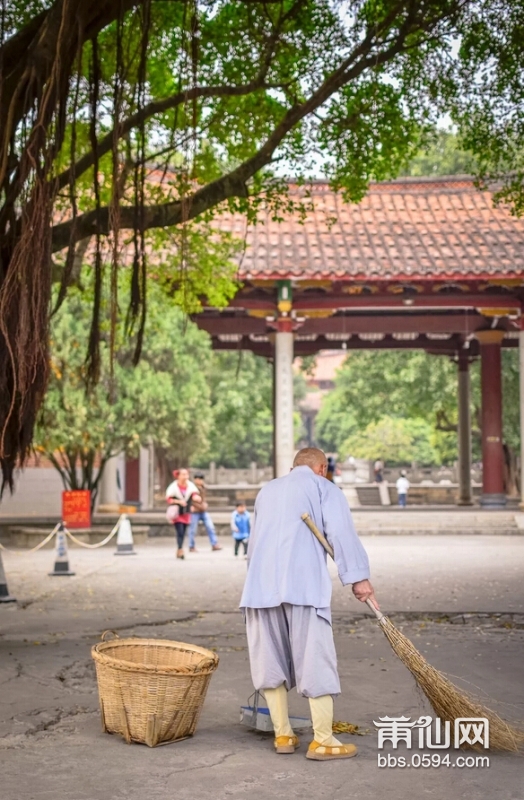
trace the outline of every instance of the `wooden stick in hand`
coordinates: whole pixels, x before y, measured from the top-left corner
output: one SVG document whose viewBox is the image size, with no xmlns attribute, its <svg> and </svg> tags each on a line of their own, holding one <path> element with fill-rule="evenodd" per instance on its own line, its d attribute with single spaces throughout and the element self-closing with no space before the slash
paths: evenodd
<svg viewBox="0 0 524 800">
<path fill-rule="evenodd" d="M 334 559 L 334 553 L 333 549 L 327 540 L 319 530 L 307 512 L 303 514 L 302 513 L 301 517 L 311 531 L 329 555 Z"/>
</svg>

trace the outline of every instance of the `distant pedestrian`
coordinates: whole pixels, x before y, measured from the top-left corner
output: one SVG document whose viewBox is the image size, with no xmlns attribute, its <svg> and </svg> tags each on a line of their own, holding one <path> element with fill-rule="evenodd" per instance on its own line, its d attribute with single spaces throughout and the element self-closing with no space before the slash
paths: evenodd
<svg viewBox="0 0 524 800">
<path fill-rule="evenodd" d="M 236 507 L 231 516 L 231 527 L 232 535 L 235 541 L 234 554 L 237 557 L 241 542 L 243 545 L 244 555 L 247 556 L 248 543 L 251 527 L 250 514 L 247 510 L 245 503 L 239 502 Z"/>
<path fill-rule="evenodd" d="M 329 481 L 334 482 L 334 478 L 336 469 L 336 462 L 334 456 L 327 456 L 327 466 L 326 477 Z"/>
<path fill-rule="evenodd" d="M 222 548 L 218 541 L 214 525 L 208 510 L 208 504 L 206 498 L 206 489 L 204 477 L 203 473 L 195 473 L 194 478 L 194 483 L 197 488 L 200 499 L 193 498 L 190 510 L 191 512 L 191 521 L 189 531 L 189 552 L 196 552 L 195 536 L 198 528 L 199 522 L 202 521 L 204 525 L 213 551 L 221 550 Z"/>
<path fill-rule="evenodd" d="M 402 470 L 399 477 L 396 482 L 397 493 L 398 497 L 398 503 L 400 507 L 405 508 L 407 504 L 407 494 L 410 487 L 410 484 L 406 476 L 406 471 Z"/>
<path fill-rule="evenodd" d="M 383 482 L 383 473 L 384 465 L 382 459 L 377 459 L 374 464 L 374 479 L 377 484 Z"/>
<path fill-rule="evenodd" d="M 181 469 L 173 472 L 174 481 L 168 487 L 166 491 L 166 499 L 168 506 L 166 517 L 175 527 L 177 540 L 177 558 L 184 559 L 184 549 L 183 549 L 186 532 L 191 520 L 191 515 L 189 510 L 191 503 L 197 502 L 201 499 L 196 486 L 189 479 L 189 473 L 187 469 Z"/>
</svg>

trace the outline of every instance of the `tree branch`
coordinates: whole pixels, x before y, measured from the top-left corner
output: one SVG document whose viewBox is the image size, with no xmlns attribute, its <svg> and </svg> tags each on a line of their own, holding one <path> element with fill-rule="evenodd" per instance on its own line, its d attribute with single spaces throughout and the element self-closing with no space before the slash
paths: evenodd
<svg viewBox="0 0 524 800">
<path fill-rule="evenodd" d="M 39 88 L 49 80 L 55 61 L 64 3 L 67 0 L 55 0 L 52 6 L 32 19 L 22 30 L 6 41 L 0 51 L 0 61 L 3 67 L 2 97 L 0 127 L 3 129 L 8 119 L 11 132 L 16 130 L 25 112 L 31 105 Z M 122 13 L 129 10 L 136 4 L 136 0 L 84 0 L 74 4 L 74 14 L 70 14 L 67 54 L 63 54 L 62 68 L 68 71 L 72 65 L 80 44 L 80 36 L 85 41 L 95 36 Z"/>
<path fill-rule="evenodd" d="M 245 85 L 233 86 L 224 85 L 195 87 L 149 103 L 142 109 L 120 123 L 118 133 L 118 138 L 122 138 L 134 128 L 154 116 L 194 99 L 214 97 L 244 96 L 259 89 L 280 88 L 276 85 L 265 84 L 260 75 L 257 79 Z M 83 156 L 70 168 L 57 175 L 56 182 L 58 190 L 65 188 L 72 179 L 76 180 L 93 165 L 95 158 L 95 152 L 91 151 Z M 99 158 L 111 151 L 115 137 L 115 129 L 111 129 L 98 143 L 97 154 Z"/>
<path fill-rule="evenodd" d="M 275 151 L 290 131 L 347 83 L 359 77 L 365 70 L 378 67 L 386 63 L 405 50 L 407 37 L 415 30 L 427 31 L 440 21 L 441 16 L 418 24 L 417 13 L 417 4 L 408 0 L 406 17 L 394 41 L 385 49 L 377 53 L 372 52 L 377 38 L 390 23 L 389 18 L 377 29 L 370 30 L 364 39 L 340 65 L 307 100 L 290 108 L 265 142 L 256 153 L 233 170 L 196 191 L 182 202 L 178 201 L 148 206 L 140 212 L 133 206 L 121 206 L 119 225 L 123 229 L 133 229 L 141 215 L 144 229 L 173 226 L 195 218 L 229 198 L 248 196 L 247 182 L 259 171 L 271 162 Z M 108 207 L 87 212 L 75 219 L 75 238 L 78 240 L 95 234 L 108 235 L 110 231 L 110 219 Z M 52 247 L 53 252 L 63 249 L 70 243 L 72 220 L 57 225 L 53 228 Z"/>
</svg>

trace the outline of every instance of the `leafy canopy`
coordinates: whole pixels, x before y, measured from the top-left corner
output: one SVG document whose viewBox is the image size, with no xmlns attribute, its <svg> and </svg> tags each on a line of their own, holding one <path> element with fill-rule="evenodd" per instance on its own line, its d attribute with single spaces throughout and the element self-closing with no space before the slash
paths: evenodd
<svg viewBox="0 0 524 800">
<path fill-rule="evenodd" d="M 382 458 L 396 462 L 418 461 L 430 464 L 452 463 L 457 457 L 457 366 L 450 359 L 430 355 L 420 351 L 368 351 L 353 351 L 338 372 L 334 390 L 327 395 L 317 416 L 316 430 L 320 445 L 343 456 L 352 455 L 367 458 Z M 515 451 L 519 449 L 518 350 L 503 350 L 502 370 L 503 388 L 503 429 L 505 442 Z M 480 387 L 479 361 L 470 365 L 471 386 L 472 442 L 474 459 L 480 459 Z"/>
<path fill-rule="evenodd" d="M 90 239 L 93 265 L 92 312 L 88 342 L 90 380 L 95 383 L 101 372 L 100 302 L 105 264 L 109 264 L 112 308 L 109 347 L 113 350 L 117 315 L 127 313 L 138 329 L 134 359 L 138 361 L 145 330 L 148 286 L 156 271 L 176 301 L 194 310 L 205 300 L 221 305 L 232 294 L 231 274 L 222 272 L 221 242 L 210 232 L 206 238 L 216 255 L 203 271 L 200 259 L 190 261 L 187 242 L 194 230 L 228 205 L 254 219 L 261 203 L 269 204 L 277 218 L 287 206 L 285 173 L 304 181 L 321 170 L 349 200 L 359 201 L 370 180 L 394 177 L 420 148 L 443 115 L 448 114 L 460 132 L 465 150 L 473 154 L 481 180 L 507 175 L 499 197 L 510 199 L 517 213 L 522 212 L 522 56 L 524 0 L 353 0 L 107 0 L 4 0 L 0 40 L 0 359 L 6 366 L 0 375 L 0 458 L 5 482 L 10 482 L 16 460 L 24 458 L 30 446 L 35 418 L 48 381 L 48 338 L 53 276 L 61 279 L 60 302 L 73 280 L 79 249 Z M 118 301 L 119 272 L 124 264 L 133 272 L 127 311 Z M 174 257 L 160 258 L 174 248 Z"/>
<path fill-rule="evenodd" d="M 209 396 L 205 365 L 211 356 L 208 337 L 193 324 L 187 324 L 180 310 L 164 301 L 158 288 L 153 288 L 150 294 L 150 306 L 145 335 L 144 357 L 136 368 L 132 363 L 132 341 L 119 341 L 118 356 L 111 370 L 107 335 L 103 338 L 101 380 L 87 396 L 85 355 L 90 306 L 80 289 L 73 289 L 53 321 L 51 344 L 51 377 L 40 415 L 35 440 L 36 449 L 46 455 L 60 472 L 66 488 L 90 488 L 96 498 L 100 478 L 107 459 L 121 452 L 136 453 L 139 446 L 151 441 L 178 461 L 185 462 L 207 448 L 211 420 Z M 106 318 L 103 330 L 107 333 L 109 326 Z"/>
</svg>

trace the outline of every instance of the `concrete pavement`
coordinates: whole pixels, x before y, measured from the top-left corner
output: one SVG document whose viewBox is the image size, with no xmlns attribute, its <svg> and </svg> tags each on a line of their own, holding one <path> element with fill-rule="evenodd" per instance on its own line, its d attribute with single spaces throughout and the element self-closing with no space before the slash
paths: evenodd
<svg viewBox="0 0 524 800">
<path fill-rule="evenodd" d="M 0 797 L 4 800 L 140 800 L 144 797 L 210 800 L 297 797 L 371 800 L 383 795 L 395 800 L 408 797 L 523 800 L 524 762 L 518 757 L 490 754 L 490 767 L 391 769 L 377 767 L 377 738 L 372 721 L 380 716 L 418 715 L 430 712 L 408 673 L 393 654 L 380 630 L 350 592 L 334 580 L 334 625 L 343 693 L 336 703 L 336 718 L 359 724 L 370 733 L 355 740 L 361 753 L 353 761 L 325 764 L 305 761 L 305 746 L 292 756 L 274 756 L 270 738 L 239 726 L 239 709 L 251 692 L 244 627 L 236 608 L 245 572 L 245 559 L 233 556 L 229 540 L 223 551 L 211 553 L 205 539 L 199 541 L 200 552 L 176 561 L 172 542 L 160 539 L 140 546 L 138 557 L 114 558 L 112 549 L 70 551 L 74 578 L 48 578 L 53 556 L 51 552 L 3 556 L 10 590 L 19 600 L 18 606 L 0 606 Z M 372 536 L 365 538 L 379 600 L 433 665 L 465 681 L 461 684 L 495 699 L 502 715 L 524 720 L 522 665 L 524 634 L 523 538 L 516 536 L 408 536 Z M 195 738 L 152 750 L 101 733 L 90 648 L 105 628 L 116 628 L 120 634 L 167 638 L 197 643 L 216 650 L 222 661 L 213 679 Z M 306 716 L 307 702 L 291 692 L 290 709 Z"/>
</svg>

